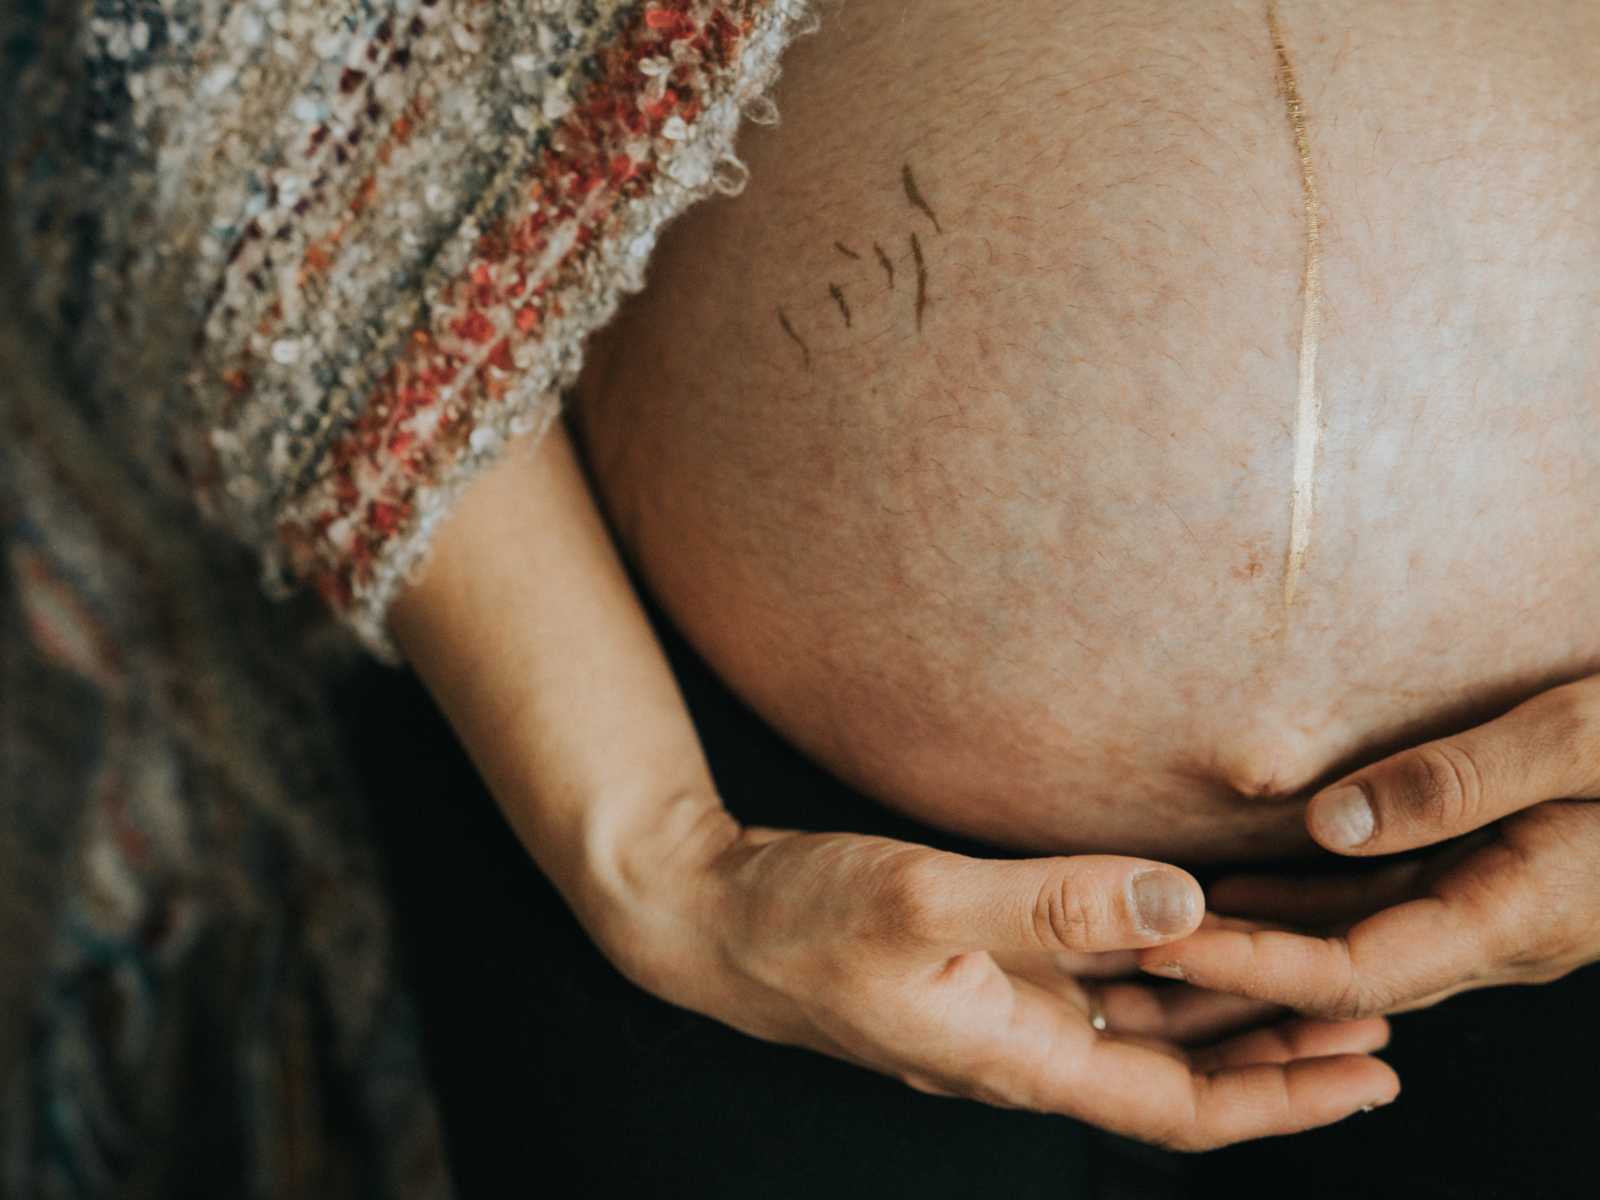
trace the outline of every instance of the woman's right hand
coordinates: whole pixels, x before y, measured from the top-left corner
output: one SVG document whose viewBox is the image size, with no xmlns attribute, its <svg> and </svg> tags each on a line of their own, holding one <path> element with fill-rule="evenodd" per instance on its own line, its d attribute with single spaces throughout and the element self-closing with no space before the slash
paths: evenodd
<svg viewBox="0 0 1600 1200">
<path fill-rule="evenodd" d="M 917 1090 L 1062 1115 L 1170 1148 L 1195 1150 L 1322 1125 L 1395 1098 L 1399 1079 L 1371 1053 L 1388 1042 L 1383 1019 L 1342 1022 L 1294 1019 L 1190 1049 L 1284 1012 L 1261 1003 L 1181 985 L 1155 987 L 1113 979 L 1135 973 L 1135 951 L 1185 937 L 1203 916 L 1203 896 L 1192 876 L 1159 863 L 1111 855 L 986 861 L 877 837 L 739 828 L 708 798 L 692 840 L 705 848 L 627 871 L 636 888 L 631 919 L 616 908 L 589 930 L 618 968 L 648 991 L 766 1040 L 810 1048 L 901 1079 Z"/>
</svg>

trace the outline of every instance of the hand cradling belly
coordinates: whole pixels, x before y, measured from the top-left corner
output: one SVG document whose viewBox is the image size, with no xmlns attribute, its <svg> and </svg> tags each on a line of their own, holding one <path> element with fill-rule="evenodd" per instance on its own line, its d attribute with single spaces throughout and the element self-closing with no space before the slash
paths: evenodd
<svg viewBox="0 0 1600 1200">
<path fill-rule="evenodd" d="M 652 589 L 709 662 L 787 736 L 862 789 L 933 822 L 1031 849 L 1246 858 L 1305 846 L 1298 805 L 1309 789 L 1387 750 L 1486 716 L 1600 663 L 1600 100 L 1600 10 L 1583 2 L 1542 5 L 1540 20 L 1514 19 L 1493 3 L 1345 6 L 1023 2 L 994 11 L 948 0 L 914 6 L 848 5 L 794 55 L 777 97 L 783 123 L 744 144 L 753 179 L 744 196 L 696 211 L 665 238 L 648 287 L 595 348 L 577 416 L 608 512 Z"/>
</svg>

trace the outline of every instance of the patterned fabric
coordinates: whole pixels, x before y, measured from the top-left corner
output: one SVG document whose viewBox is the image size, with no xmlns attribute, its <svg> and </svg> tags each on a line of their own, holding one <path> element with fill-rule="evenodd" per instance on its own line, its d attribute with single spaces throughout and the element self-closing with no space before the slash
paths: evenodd
<svg viewBox="0 0 1600 1200">
<path fill-rule="evenodd" d="M 7 570 L 0 611 L 0 1174 L 7 1195 L 447 1195 L 449 1176 L 408 999 L 396 981 L 385 909 L 354 780 L 329 737 L 323 686 L 337 654 L 328 609 L 375 654 L 395 660 L 383 616 L 455 495 L 515 435 L 543 430 L 580 365 L 584 339 L 637 287 L 661 226 L 695 199 L 743 183 L 731 146 L 742 114 L 770 119 L 766 95 L 784 45 L 808 24 L 804 0 L 16 0 L 0 8 L 0 272 L 0 506 Z"/>
</svg>

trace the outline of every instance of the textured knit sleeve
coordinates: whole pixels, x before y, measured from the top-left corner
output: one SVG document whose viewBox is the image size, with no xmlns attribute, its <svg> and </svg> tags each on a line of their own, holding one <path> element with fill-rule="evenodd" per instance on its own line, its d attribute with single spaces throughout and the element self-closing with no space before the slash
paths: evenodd
<svg viewBox="0 0 1600 1200">
<path fill-rule="evenodd" d="M 13 234 L 28 265 L 25 302 L 70 361 L 82 415 L 154 486 L 178 492 L 260 554 L 270 586 L 313 585 L 376 654 L 393 659 L 384 613 L 458 491 L 516 435 L 543 430 L 579 369 L 584 339 L 637 287 L 661 226 L 699 196 L 738 189 L 744 172 L 731 152 L 741 112 L 759 120 L 783 45 L 807 22 L 804 0 L 368 0 L 40 0 L 6 7 L 0 140 Z"/>
</svg>

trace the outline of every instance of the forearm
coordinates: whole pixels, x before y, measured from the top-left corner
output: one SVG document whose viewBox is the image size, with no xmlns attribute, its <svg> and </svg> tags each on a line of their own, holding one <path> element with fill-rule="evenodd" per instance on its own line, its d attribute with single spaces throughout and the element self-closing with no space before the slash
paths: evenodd
<svg viewBox="0 0 1600 1200">
<path fill-rule="evenodd" d="M 390 628 L 455 729 L 522 842 L 590 929 L 635 903 L 674 856 L 713 854 L 737 829 L 717 799 L 702 752 L 676 684 L 590 496 L 565 431 L 558 423 L 536 446 L 516 445 L 499 465 L 472 485 L 436 538 L 426 572 L 391 609 Z"/>
</svg>

